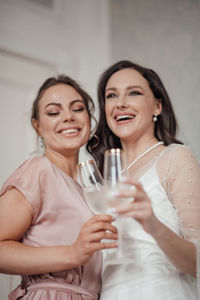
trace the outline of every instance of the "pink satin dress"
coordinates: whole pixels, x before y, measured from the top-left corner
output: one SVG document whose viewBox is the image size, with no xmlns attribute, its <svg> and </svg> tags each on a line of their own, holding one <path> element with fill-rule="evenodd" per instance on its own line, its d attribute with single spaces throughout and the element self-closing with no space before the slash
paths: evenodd
<svg viewBox="0 0 200 300">
<path fill-rule="evenodd" d="M 35 247 L 45 246 L 68 245 L 72 244 L 76 239 L 82 226 L 92 215 L 92 214 L 84 200 L 79 184 L 52 163 L 45 157 L 37 156 L 26 161 L 8 178 L 0 192 L 0 196 L 8 189 L 14 186 L 23 193 L 32 206 L 34 213 L 32 224 L 21 239 L 21 243 Z M 101 254 L 97 251 L 88 262 L 83 266 L 60 272 L 45 274 L 22 276 L 22 280 L 20 285 L 15 290 L 9 294 L 9 299 L 14 300 L 18 299 L 29 300 L 96 300 L 100 292 L 101 258 Z"/>
</svg>

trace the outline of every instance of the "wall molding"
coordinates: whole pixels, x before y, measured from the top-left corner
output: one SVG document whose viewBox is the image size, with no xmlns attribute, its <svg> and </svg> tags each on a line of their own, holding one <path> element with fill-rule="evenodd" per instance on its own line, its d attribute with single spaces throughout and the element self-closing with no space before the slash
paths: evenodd
<svg viewBox="0 0 200 300">
<path fill-rule="evenodd" d="M 28 62 L 28 63 L 32 63 L 37 65 L 42 66 L 46 68 L 51 70 L 55 70 L 56 72 L 57 66 L 56 68 L 56 63 L 54 64 L 40 59 L 27 54 L 26 55 L 22 53 L 16 52 L 10 49 L 5 48 L 1 47 L 0 48 L 0 54 L 3 55 L 9 56 L 16 59 Z"/>
</svg>

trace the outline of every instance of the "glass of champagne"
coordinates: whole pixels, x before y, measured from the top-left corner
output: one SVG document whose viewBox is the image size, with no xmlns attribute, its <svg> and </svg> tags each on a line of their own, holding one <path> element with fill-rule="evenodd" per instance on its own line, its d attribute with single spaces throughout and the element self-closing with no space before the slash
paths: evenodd
<svg viewBox="0 0 200 300">
<path fill-rule="evenodd" d="M 125 203 L 129 203 L 134 198 L 117 196 L 118 192 L 131 188 L 131 186 L 123 182 L 123 171 L 126 165 L 125 159 L 125 155 L 122 149 L 114 148 L 105 151 L 104 156 L 104 180 L 105 182 L 104 187 L 105 191 L 104 193 L 107 204 L 110 210 L 119 206 L 123 205 Z M 110 255 L 109 264 L 132 263 L 134 258 L 128 254 L 132 251 L 129 251 L 132 241 L 128 234 L 128 230 L 126 227 L 129 221 L 125 218 L 115 213 L 116 225 L 118 229 L 118 241 L 119 245 L 118 248 L 113 251 Z"/>
<path fill-rule="evenodd" d="M 122 150 L 118 148 L 114 148 L 112 149 L 106 150 L 104 154 L 104 177 L 105 185 L 107 189 L 107 194 L 106 192 L 108 205 L 110 207 L 115 208 L 119 205 L 121 205 L 124 203 L 128 203 L 133 200 L 133 198 L 125 197 L 115 197 L 116 193 L 117 193 L 128 188 L 131 188 L 131 186 L 123 182 L 123 171 L 125 168 L 126 163 L 125 160 L 125 156 L 123 150 Z"/>
<path fill-rule="evenodd" d="M 102 194 L 104 182 L 103 177 L 102 177 L 94 160 L 88 160 L 81 162 L 77 167 L 77 179 L 80 184 L 81 184 L 84 193 L 85 199 L 90 209 L 96 214 L 103 214 L 107 213 L 108 207 L 106 202 L 105 199 Z"/>
</svg>

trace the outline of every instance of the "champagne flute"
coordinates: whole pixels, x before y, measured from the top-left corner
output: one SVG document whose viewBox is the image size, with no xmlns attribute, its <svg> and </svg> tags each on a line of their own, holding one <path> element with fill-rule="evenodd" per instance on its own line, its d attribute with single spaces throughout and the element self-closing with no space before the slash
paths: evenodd
<svg viewBox="0 0 200 300">
<path fill-rule="evenodd" d="M 87 160 L 85 161 L 80 163 L 77 167 L 77 179 L 78 181 L 81 185 L 83 189 L 85 199 L 89 207 L 93 213 L 98 214 L 109 214 L 109 209 L 108 204 L 106 201 L 104 183 L 104 181 L 94 160 Z M 115 241 L 107 239 L 103 240 L 105 242 L 115 242 Z"/>
<path fill-rule="evenodd" d="M 104 154 L 104 176 L 105 184 L 107 188 L 107 201 L 109 206 L 115 208 L 119 205 L 133 201 L 133 198 L 125 197 L 115 197 L 116 193 L 120 192 L 122 190 L 126 190 L 127 188 L 131 188 L 131 185 L 129 185 L 123 182 L 123 171 L 125 168 L 126 163 L 125 160 L 125 155 L 122 149 L 116 148 L 111 148 L 113 149 L 106 150 Z"/>
<path fill-rule="evenodd" d="M 103 179 L 94 160 L 88 160 L 81 162 L 77 167 L 77 179 L 80 184 L 81 184 L 84 193 L 85 199 L 90 209 L 96 214 L 103 214 L 107 213 L 108 207 L 108 206 L 102 193 L 103 191 L 104 180 Z"/>
<path fill-rule="evenodd" d="M 105 194 L 108 207 L 115 208 L 120 205 L 133 201 L 133 198 L 127 197 L 116 196 L 117 193 L 123 190 L 127 190 L 127 188 L 131 188 L 131 186 L 123 182 L 123 178 L 122 174 L 125 167 L 125 155 L 122 149 L 114 148 L 105 151 L 104 156 L 104 172 L 105 190 Z M 115 213 L 116 224 L 118 231 L 118 243 L 119 245 L 115 252 L 112 252 L 108 261 L 109 264 L 133 263 L 133 258 L 129 252 L 130 246 L 131 240 L 126 229 L 127 218 L 125 218 Z"/>
</svg>

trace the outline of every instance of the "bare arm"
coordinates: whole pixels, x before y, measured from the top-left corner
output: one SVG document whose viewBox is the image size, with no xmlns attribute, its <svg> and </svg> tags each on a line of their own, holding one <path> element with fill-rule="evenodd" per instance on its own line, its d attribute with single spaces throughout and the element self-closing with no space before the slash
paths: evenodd
<svg viewBox="0 0 200 300">
<path fill-rule="evenodd" d="M 81 265 L 85 264 L 90 258 L 95 251 L 105 248 L 116 247 L 116 243 L 101 243 L 101 239 L 107 238 L 110 239 L 117 239 L 117 232 L 115 227 L 111 225 L 112 220 L 111 216 L 103 215 L 95 216 L 84 224 L 75 243 L 69 246 L 35 247 L 25 245 L 19 242 L 20 239 L 30 226 L 33 215 L 32 207 L 20 191 L 13 187 L 0 197 L 0 272 L 4 273 L 25 275 L 26 274 L 37 274 L 61 271 Z"/>
</svg>

